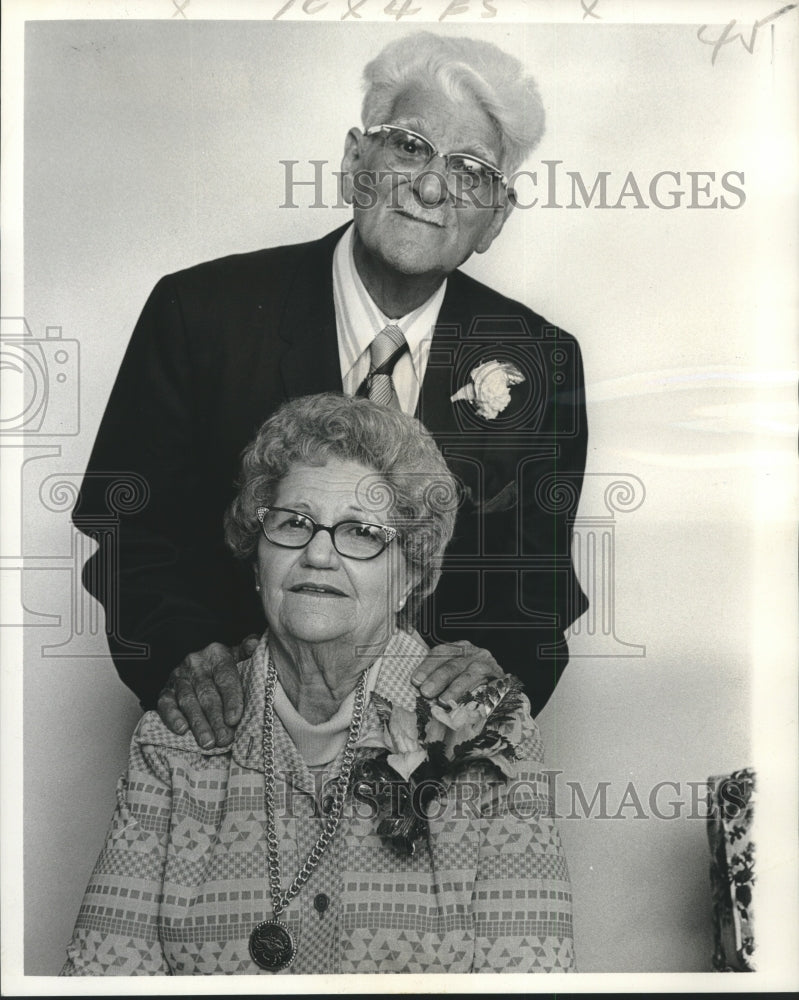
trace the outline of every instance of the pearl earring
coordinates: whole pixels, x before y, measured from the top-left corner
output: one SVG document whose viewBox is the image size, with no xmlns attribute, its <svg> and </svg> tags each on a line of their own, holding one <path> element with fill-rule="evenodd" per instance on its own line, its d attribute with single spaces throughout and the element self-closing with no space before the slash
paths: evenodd
<svg viewBox="0 0 799 1000">
<path fill-rule="evenodd" d="M 261 587 L 259 583 L 256 583 L 255 586 L 255 590 L 256 592 L 260 592 L 261 591 Z"/>
</svg>

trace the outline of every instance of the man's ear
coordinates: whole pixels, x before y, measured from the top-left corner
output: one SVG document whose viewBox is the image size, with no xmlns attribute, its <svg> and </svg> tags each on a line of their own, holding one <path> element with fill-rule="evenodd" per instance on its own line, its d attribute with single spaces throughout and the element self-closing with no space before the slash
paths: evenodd
<svg viewBox="0 0 799 1000">
<path fill-rule="evenodd" d="M 353 127 L 347 134 L 345 141 L 345 147 L 341 165 L 341 174 L 342 196 L 346 204 L 352 204 L 354 199 L 354 184 L 353 179 L 356 172 L 360 169 L 362 160 L 361 149 L 363 134 L 359 128 Z"/>
<path fill-rule="evenodd" d="M 475 252 L 480 253 L 484 253 L 491 245 L 501 231 L 506 221 L 514 207 L 513 201 L 506 195 L 503 204 L 496 206 L 493 210 L 493 216 L 489 225 L 479 242 L 475 248 Z"/>
</svg>

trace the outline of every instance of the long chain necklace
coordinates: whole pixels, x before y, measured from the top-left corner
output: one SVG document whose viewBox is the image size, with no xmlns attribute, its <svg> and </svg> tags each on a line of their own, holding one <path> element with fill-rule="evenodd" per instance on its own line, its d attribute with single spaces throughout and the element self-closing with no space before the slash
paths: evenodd
<svg viewBox="0 0 799 1000">
<path fill-rule="evenodd" d="M 267 859 L 273 918 L 258 924 L 250 935 L 249 948 L 252 959 L 259 967 L 271 971 L 278 971 L 291 965 L 296 956 L 296 944 L 288 927 L 278 919 L 280 915 L 305 884 L 319 863 L 339 824 L 355 757 L 355 745 L 360 734 L 365 702 L 366 671 L 362 674 L 355 691 L 355 699 L 352 719 L 343 753 L 341 769 L 334 785 L 333 802 L 323 829 L 303 865 L 285 891 L 281 887 L 280 857 L 275 818 L 275 787 L 274 720 L 273 704 L 277 675 L 274 663 L 270 655 L 266 675 L 265 708 L 263 734 L 264 790 L 267 827 Z"/>
</svg>

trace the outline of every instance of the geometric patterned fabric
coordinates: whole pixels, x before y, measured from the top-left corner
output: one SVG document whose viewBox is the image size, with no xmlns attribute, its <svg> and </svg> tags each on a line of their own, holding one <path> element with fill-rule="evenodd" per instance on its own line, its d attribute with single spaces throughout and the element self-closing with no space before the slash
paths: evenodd
<svg viewBox="0 0 799 1000">
<path fill-rule="evenodd" d="M 297 958 L 282 974 L 574 971 L 570 883 L 555 820 L 548 815 L 548 792 L 540 737 L 534 720 L 524 711 L 521 750 L 515 778 L 505 782 L 477 772 L 457 778 L 429 822 L 429 836 L 412 857 L 403 856 L 377 836 L 375 816 L 365 803 L 349 794 L 338 831 L 309 880 L 282 915 L 297 943 Z M 251 974 L 276 975 L 254 965 L 247 944 L 253 926 L 272 916 L 266 852 L 262 739 L 266 635 L 250 660 L 240 665 L 246 698 L 246 710 L 231 747 L 204 751 L 190 737 L 172 734 L 153 711 L 144 715 L 132 737 L 128 770 L 118 782 L 116 807 L 106 841 L 85 893 L 61 975 L 184 975 Z M 322 828 L 326 781 L 338 774 L 339 759 L 324 771 L 310 771 L 275 717 L 277 826 L 283 889 L 299 869 Z M 427 651 L 419 637 L 397 632 L 384 650 L 375 691 L 412 710 L 417 693 L 408 679 Z M 382 727 L 371 702 L 365 710 L 361 741 Z"/>
</svg>

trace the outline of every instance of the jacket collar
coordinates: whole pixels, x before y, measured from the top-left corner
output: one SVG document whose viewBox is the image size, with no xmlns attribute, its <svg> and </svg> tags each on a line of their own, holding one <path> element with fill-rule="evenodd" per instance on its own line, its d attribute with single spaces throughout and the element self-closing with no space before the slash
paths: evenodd
<svg viewBox="0 0 799 1000">
<path fill-rule="evenodd" d="M 352 225 L 351 221 L 317 240 L 305 245 L 287 289 L 286 302 L 280 325 L 280 337 L 285 342 L 280 364 L 286 398 L 322 392 L 343 392 L 333 293 L 333 255 L 337 244 L 348 227 Z M 459 270 L 448 276 L 446 291 L 434 331 L 428 363 L 422 386 L 416 415 L 432 433 L 457 433 L 459 429 L 450 399 L 454 391 L 452 361 L 456 349 L 469 334 L 477 306 L 473 301 L 473 286 Z"/>
<path fill-rule="evenodd" d="M 420 393 L 416 416 L 433 435 L 459 434 L 460 429 L 450 397 L 455 391 L 454 382 L 457 376 L 453 365 L 465 340 L 469 335 L 474 313 L 469 293 L 469 285 L 462 273 L 456 270 L 449 276 L 445 295 L 434 331 L 426 370 Z"/>
<path fill-rule="evenodd" d="M 239 664 L 245 700 L 245 708 L 231 747 L 200 748 L 191 734 L 177 735 L 166 727 L 155 711 L 144 714 L 133 740 L 140 746 L 156 746 L 204 756 L 230 755 L 241 768 L 264 773 L 263 730 L 265 703 L 265 680 L 268 651 L 267 633 L 265 633 L 251 658 Z M 410 682 L 411 674 L 428 652 L 428 648 L 417 633 L 396 632 L 389 641 L 381 657 L 380 667 L 374 691 L 393 703 L 413 711 L 416 703 L 416 690 Z M 274 719 L 275 755 L 281 775 L 297 789 L 315 795 L 317 782 L 278 719 Z M 365 708 L 359 741 L 359 745 L 382 732 L 382 726 L 371 698 Z M 341 753 L 329 766 L 326 777 L 338 773 L 341 762 Z"/>
</svg>

